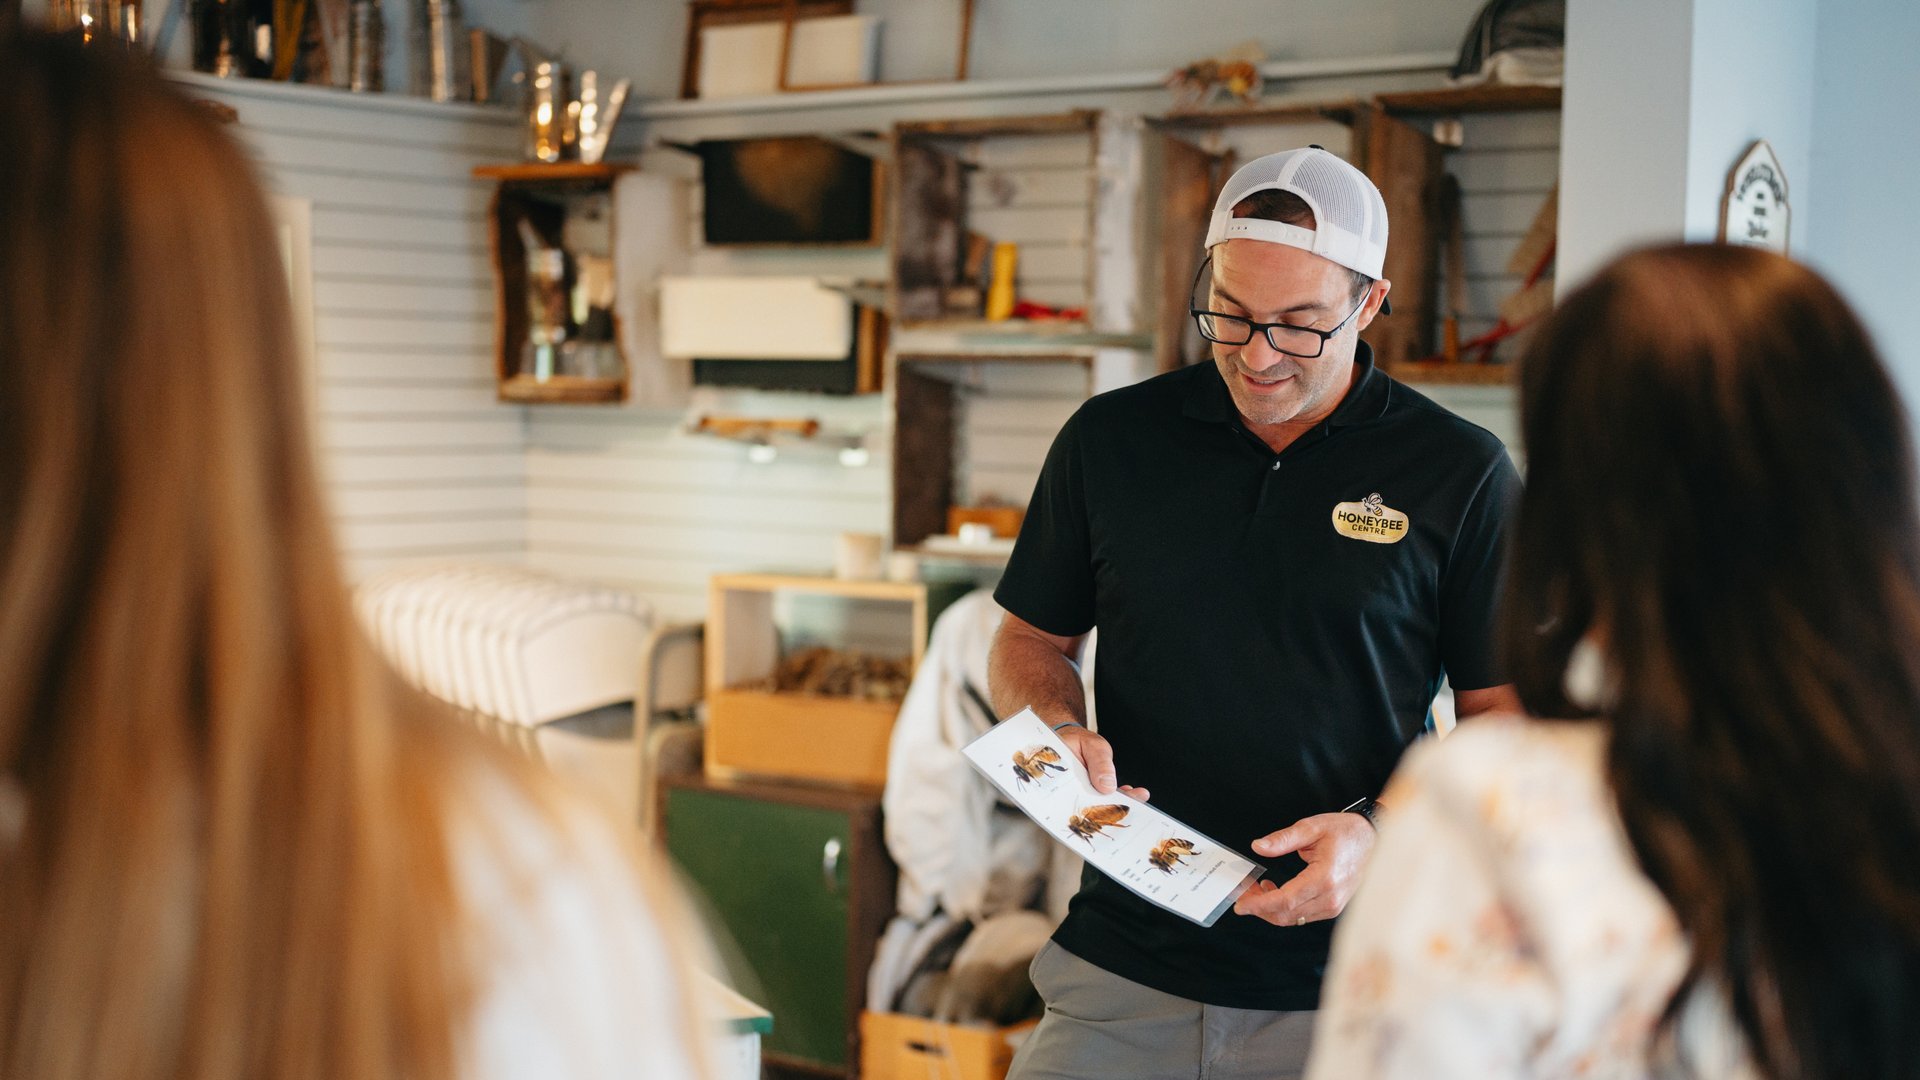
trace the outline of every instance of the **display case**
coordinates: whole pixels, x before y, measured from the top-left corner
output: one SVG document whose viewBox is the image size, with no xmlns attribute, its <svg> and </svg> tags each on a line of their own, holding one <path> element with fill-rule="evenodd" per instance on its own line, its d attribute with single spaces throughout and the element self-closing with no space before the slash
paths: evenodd
<svg viewBox="0 0 1920 1080">
<path fill-rule="evenodd" d="M 625 401 L 629 389 L 628 369 L 614 312 L 617 289 L 614 244 L 615 186 L 632 165 L 571 163 L 477 166 L 473 175 L 498 182 L 488 215 L 496 291 L 496 363 L 498 394 L 501 401 L 529 403 L 607 403 Z"/>
</svg>

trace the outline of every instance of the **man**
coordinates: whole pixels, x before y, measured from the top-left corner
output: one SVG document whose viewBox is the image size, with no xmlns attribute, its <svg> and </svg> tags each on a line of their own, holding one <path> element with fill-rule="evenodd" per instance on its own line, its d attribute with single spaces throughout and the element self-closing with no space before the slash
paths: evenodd
<svg viewBox="0 0 1920 1080">
<path fill-rule="evenodd" d="M 991 697 L 1002 717 L 1031 706 L 1083 760 L 1101 791 L 1127 790 L 1268 867 L 1268 877 L 1209 929 L 1154 907 L 1092 870 L 1032 972 L 1049 1011 L 1014 1063 L 1013 1080 L 1059 1077 L 1286 1077 L 1302 1069 L 1334 918 L 1353 892 L 1382 816 L 1374 802 L 1405 746 L 1424 731 L 1442 674 L 1451 678 L 1460 717 L 1515 703 L 1491 656 L 1500 549 L 1519 479 L 1499 441 L 1379 371 L 1359 334 L 1385 305 L 1386 207 L 1373 183 L 1336 156 L 1315 146 L 1256 159 L 1236 172 L 1219 195 L 1206 239 L 1212 274 L 1193 312 L 1215 360 L 1088 400 L 1056 437 L 996 600 L 1008 611 L 991 651 Z M 1088 730 L 1075 660 L 1086 633 L 1099 626 L 1098 735 Z"/>
</svg>

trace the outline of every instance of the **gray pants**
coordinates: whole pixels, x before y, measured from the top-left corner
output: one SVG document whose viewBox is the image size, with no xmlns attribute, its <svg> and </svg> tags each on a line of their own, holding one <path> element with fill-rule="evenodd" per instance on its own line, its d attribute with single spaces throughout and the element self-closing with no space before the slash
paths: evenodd
<svg viewBox="0 0 1920 1080">
<path fill-rule="evenodd" d="M 1112 974 L 1049 942 L 1033 960 L 1030 975 L 1046 1006 L 1045 1015 L 1015 1056 L 1008 1080 L 1172 1080 L 1177 1077 L 1198 1080 L 1293 1080 L 1303 1075 L 1316 1013 L 1255 1011 L 1207 1005 L 1157 991 Z"/>
</svg>

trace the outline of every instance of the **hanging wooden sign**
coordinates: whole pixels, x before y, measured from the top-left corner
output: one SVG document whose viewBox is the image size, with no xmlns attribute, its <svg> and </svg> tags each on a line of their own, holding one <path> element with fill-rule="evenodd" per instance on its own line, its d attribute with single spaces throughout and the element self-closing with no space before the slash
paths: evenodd
<svg viewBox="0 0 1920 1080">
<path fill-rule="evenodd" d="M 1752 144 L 1730 172 L 1727 191 L 1723 201 L 1721 240 L 1727 243 L 1767 248 L 1785 254 L 1789 245 L 1790 210 L 1786 178 L 1777 158 L 1765 139 Z"/>
</svg>

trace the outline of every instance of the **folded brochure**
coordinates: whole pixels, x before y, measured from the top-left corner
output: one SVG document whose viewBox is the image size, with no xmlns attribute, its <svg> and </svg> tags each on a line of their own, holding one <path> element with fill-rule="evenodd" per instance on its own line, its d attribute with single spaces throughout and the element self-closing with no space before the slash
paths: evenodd
<svg viewBox="0 0 1920 1080">
<path fill-rule="evenodd" d="M 1103 873 L 1150 902 L 1209 928 L 1266 869 L 1154 808 L 1121 792 L 1102 794 L 1094 788 L 1081 762 L 1030 708 L 1002 722 L 964 748 L 967 759 L 1016 805 L 1051 835 Z"/>
</svg>

